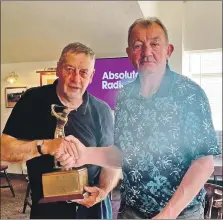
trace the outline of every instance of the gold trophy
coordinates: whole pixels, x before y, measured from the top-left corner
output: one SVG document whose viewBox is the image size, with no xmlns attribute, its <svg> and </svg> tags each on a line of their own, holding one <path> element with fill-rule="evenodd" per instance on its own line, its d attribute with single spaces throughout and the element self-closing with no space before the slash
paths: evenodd
<svg viewBox="0 0 223 220">
<path fill-rule="evenodd" d="M 88 175 L 87 168 L 72 168 L 69 170 L 65 170 L 59 166 L 55 158 L 54 161 L 54 168 L 53 172 L 47 173 L 42 174 L 43 197 L 40 201 L 40 203 L 44 203 L 60 201 L 69 201 L 77 199 L 83 199 L 84 190 L 84 186 L 88 186 Z M 68 111 L 67 107 L 62 106 L 58 106 L 52 103 L 51 108 L 51 114 L 56 117 L 57 121 L 54 137 L 57 138 L 65 137 L 64 128 L 68 120 L 69 111 Z M 58 109 L 62 109 L 62 112 L 56 112 L 56 108 Z"/>
</svg>

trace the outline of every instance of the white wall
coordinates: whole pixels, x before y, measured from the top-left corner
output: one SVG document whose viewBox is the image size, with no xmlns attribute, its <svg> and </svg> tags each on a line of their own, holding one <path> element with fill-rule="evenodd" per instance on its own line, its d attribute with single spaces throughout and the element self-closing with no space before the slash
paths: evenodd
<svg viewBox="0 0 223 220">
<path fill-rule="evenodd" d="M 174 45 L 174 51 L 171 56 L 169 61 L 170 65 L 171 68 L 175 71 L 181 74 L 182 72 L 182 67 L 183 47 L 183 38 L 182 34 L 183 26 L 182 27 L 184 12 L 184 2 L 182 1 L 157 1 L 158 5 L 158 13 L 159 17 L 166 27 L 168 31 L 169 38 L 169 42 Z"/>
<path fill-rule="evenodd" d="M 1 134 L 5 126 L 7 120 L 12 110 L 12 108 L 6 108 L 5 101 L 5 87 L 25 86 L 29 87 L 38 86 L 40 85 L 40 75 L 35 71 L 42 70 L 46 67 L 56 67 L 56 61 L 51 61 L 47 62 L 36 62 L 24 63 L 20 63 L 2 64 L 1 67 Z M 21 168 L 21 164 L 16 163 L 16 164 L 9 163 L 3 162 L 3 164 L 8 164 L 9 166 L 8 172 L 11 173 L 20 173 L 22 172 Z M 13 71 L 18 75 L 18 80 L 15 84 L 11 85 L 6 82 L 6 78 L 8 74 Z"/>
<path fill-rule="evenodd" d="M 138 1 L 139 6 L 142 12 L 145 17 L 149 16 L 150 17 L 158 16 L 158 6 L 157 1 Z"/>
<path fill-rule="evenodd" d="M 198 50 L 211 49 L 222 48 L 222 1 L 186 1 L 184 4 L 185 16 L 184 38 L 184 46 L 185 50 Z"/>
<path fill-rule="evenodd" d="M 182 30 L 183 10 L 183 6 L 184 2 L 182 1 L 138 1 L 140 7 L 142 11 L 144 17 L 151 17 L 155 16 L 159 18 L 163 23 L 167 29 L 168 31 L 169 39 L 170 43 L 174 45 L 174 51 L 170 59 L 169 60 L 170 67 L 175 71 L 179 73 L 182 73 L 182 57 L 183 49 L 182 44 L 183 46 L 182 39 Z"/>
<path fill-rule="evenodd" d="M 182 62 L 183 52 L 186 50 L 200 50 L 222 48 L 222 1 L 143 1 L 145 2 L 138 1 L 139 4 L 145 17 L 150 16 L 156 16 L 161 19 L 161 20 L 167 28 L 169 36 L 170 42 L 174 45 L 175 49 L 170 59 L 170 64 L 172 69 L 182 74 Z"/>
</svg>

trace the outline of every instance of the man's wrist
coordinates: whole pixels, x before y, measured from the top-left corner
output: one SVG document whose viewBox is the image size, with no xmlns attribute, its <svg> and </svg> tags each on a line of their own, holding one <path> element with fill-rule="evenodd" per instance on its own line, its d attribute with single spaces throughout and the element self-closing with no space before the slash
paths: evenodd
<svg viewBox="0 0 223 220">
<path fill-rule="evenodd" d="M 48 144 L 49 140 L 44 140 L 44 142 L 41 148 L 41 151 L 43 155 L 48 154 Z"/>
<path fill-rule="evenodd" d="M 168 203 L 167 206 L 164 207 L 164 210 L 163 208 L 159 214 L 158 213 L 159 217 L 159 218 L 164 219 L 174 219 L 178 216 L 175 216 L 175 213 L 173 213 L 171 208 L 170 207 Z"/>
<path fill-rule="evenodd" d="M 37 147 L 36 145 L 38 153 L 41 155 L 43 155 L 42 148 L 44 144 L 44 140 L 37 140 L 37 145 L 36 143 Z"/>
<path fill-rule="evenodd" d="M 103 199 L 105 199 L 111 191 L 106 190 L 108 189 L 102 188 L 101 188 L 103 192 Z"/>
<path fill-rule="evenodd" d="M 100 201 L 104 200 L 108 195 L 110 191 L 107 190 L 107 189 L 100 186 L 98 188 L 101 190 Z"/>
<path fill-rule="evenodd" d="M 84 157 L 84 164 L 94 164 L 95 160 L 95 154 L 94 156 L 95 152 L 95 147 L 86 147 L 85 151 L 85 155 L 83 155 Z"/>
</svg>

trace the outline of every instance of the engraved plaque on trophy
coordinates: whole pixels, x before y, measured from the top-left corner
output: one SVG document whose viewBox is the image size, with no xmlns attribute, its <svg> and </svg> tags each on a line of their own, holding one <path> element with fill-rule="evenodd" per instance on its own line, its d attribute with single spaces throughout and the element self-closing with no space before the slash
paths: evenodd
<svg viewBox="0 0 223 220">
<path fill-rule="evenodd" d="M 44 203 L 62 201 L 68 201 L 78 199 L 83 199 L 84 190 L 84 186 L 88 186 L 88 175 L 87 168 L 73 168 L 68 170 L 64 170 L 55 159 L 55 162 L 53 172 L 43 174 L 42 177 L 43 197 L 40 201 L 40 203 Z M 53 104 L 51 107 L 51 114 L 56 117 L 57 121 L 54 137 L 56 138 L 65 137 L 64 128 L 68 120 L 68 116 L 69 112 L 67 108 L 63 106 L 58 106 Z M 56 109 L 60 109 L 62 111 L 57 112 Z"/>
</svg>

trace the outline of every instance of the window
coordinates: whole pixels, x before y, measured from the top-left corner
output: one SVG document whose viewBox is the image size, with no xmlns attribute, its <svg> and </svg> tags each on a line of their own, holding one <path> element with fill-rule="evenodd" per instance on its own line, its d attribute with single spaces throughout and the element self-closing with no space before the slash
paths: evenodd
<svg viewBox="0 0 223 220">
<path fill-rule="evenodd" d="M 215 49 L 217 50 L 194 51 L 186 51 L 184 55 L 184 59 L 183 74 L 189 77 L 203 88 L 209 100 L 210 106 L 211 106 L 212 116 L 214 126 L 216 131 L 222 131 L 222 49 Z"/>
</svg>

